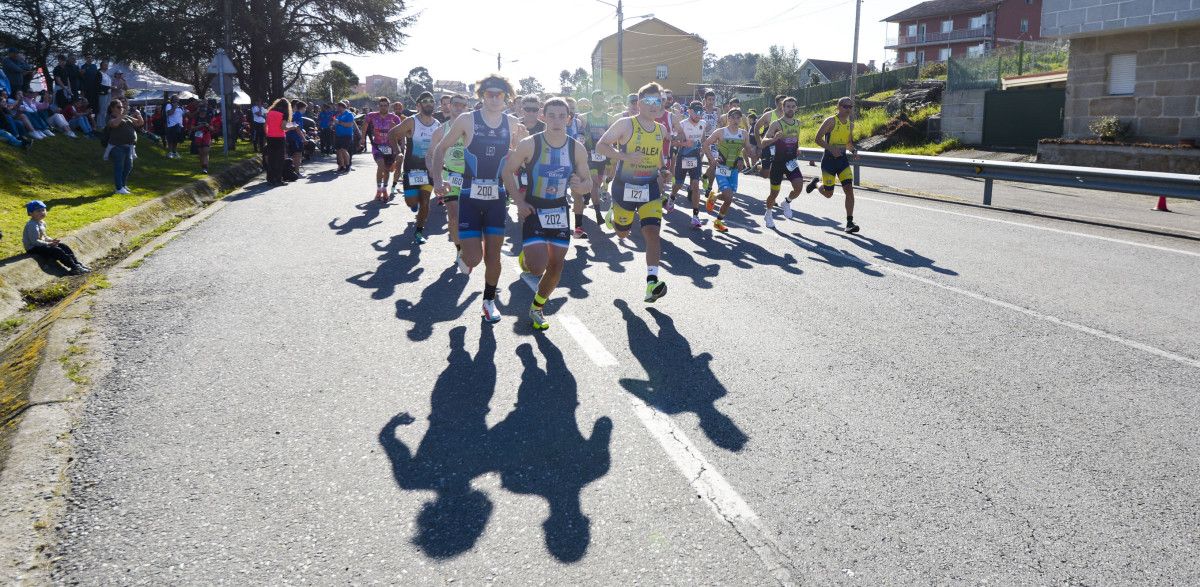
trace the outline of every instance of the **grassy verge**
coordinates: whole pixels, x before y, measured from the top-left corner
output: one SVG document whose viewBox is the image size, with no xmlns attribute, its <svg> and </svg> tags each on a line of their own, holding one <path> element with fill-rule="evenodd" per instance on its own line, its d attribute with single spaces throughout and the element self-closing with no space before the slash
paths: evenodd
<svg viewBox="0 0 1200 587">
<path fill-rule="evenodd" d="M 115 215 L 202 177 L 196 157 L 187 153 L 186 144 L 181 149 L 182 159 L 167 159 L 162 148 L 144 138 L 139 141 L 135 163 L 129 182 L 132 193 L 128 195 L 113 195 L 111 163 L 102 159 L 103 150 L 98 141 L 84 138 L 71 139 L 61 134 L 55 137 L 36 142 L 28 152 L 0 146 L 0 188 L 0 229 L 9 237 L 0 240 L 0 259 L 24 252 L 20 236 L 27 218 L 24 203 L 35 198 L 45 201 L 51 211 L 46 219 L 52 236 L 62 236 L 92 223 Z M 210 163 L 210 172 L 215 173 L 254 156 L 247 144 L 243 143 L 226 158 L 214 146 Z"/>
<path fill-rule="evenodd" d="M 897 145 L 884 150 L 883 152 L 897 154 L 933 156 L 938 155 L 944 152 L 956 149 L 962 146 L 960 142 L 956 139 L 950 139 L 937 143 L 930 143 L 922 145 Z"/>
</svg>

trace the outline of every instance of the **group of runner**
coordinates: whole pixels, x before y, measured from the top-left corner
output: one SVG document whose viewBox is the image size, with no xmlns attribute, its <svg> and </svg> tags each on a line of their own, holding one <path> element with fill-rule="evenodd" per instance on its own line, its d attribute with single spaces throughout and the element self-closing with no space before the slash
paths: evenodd
<svg viewBox="0 0 1200 587">
<path fill-rule="evenodd" d="M 523 240 L 518 260 L 524 278 L 537 290 L 528 315 L 535 330 L 550 328 L 543 308 L 560 280 L 571 238 L 588 239 L 582 225 L 586 206 L 593 205 L 596 221 L 626 239 L 636 220 L 645 242 L 646 272 L 644 301 L 652 303 L 667 294 L 667 284 L 659 276 L 662 216 L 673 211 L 680 188 L 687 188 L 693 229 L 702 227 L 700 195 L 707 193 L 705 208 L 716 215 L 712 228 L 722 233 L 740 177 L 758 160 L 771 185 L 763 223 L 774 229 L 774 208 L 784 178 L 792 188 L 779 207 L 787 219 L 792 217 L 791 202 L 805 190 L 831 197 L 839 184 L 846 195 L 846 233 L 860 230 L 853 220 L 853 179 L 848 153 L 855 153 L 849 132 L 850 98 L 839 100 L 838 112 L 823 123 L 815 140 L 824 150 L 820 173 L 805 188 L 798 158 L 799 134 L 795 98 L 777 96 L 774 109 L 750 123 L 735 99 L 719 110 L 713 90 L 688 103 L 677 103 L 673 94 L 655 83 L 647 84 L 621 102 L 618 96 L 607 102 L 602 91 L 593 92 L 591 99 L 518 97 L 508 79 L 494 73 L 476 83 L 474 111 L 466 95 L 443 95 L 438 110 L 431 92 L 420 94 L 414 115 L 403 117 L 403 105 L 379 97 L 378 108 L 363 119 L 376 164 L 376 200 L 383 203 L 393 200 L 400 182 L 405 202 L 416 214 L 414 241 L 423 245 L 432 198 L 446 209 L 449 237 L 456 249 L 456 263 L 465 274 L 484 264 L 483 319 L 491 324 L 502 319 L 495 302 L 501 271 L 501 253 L 509 204 L 516 206 Z M 601 212 L 602 199 L 612 204 Z"/>
</svg>

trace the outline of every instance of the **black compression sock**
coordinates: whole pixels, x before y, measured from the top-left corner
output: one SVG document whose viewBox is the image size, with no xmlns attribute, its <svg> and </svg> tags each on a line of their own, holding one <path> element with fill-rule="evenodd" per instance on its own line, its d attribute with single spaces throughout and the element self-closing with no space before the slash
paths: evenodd
<svg viewBox="0 0 1200 587">
<path fill-rule="evenodd" d="M 494 300 L 497 290 L 497 286 L 492 284 L 485 284 L 484 295 L 484 300 Z"/>
<path fill-rule="evenodd" d="M 577 227 L 581 227 L 583 223 L 583 215 L 582 213 L 578 213 L 574 215 L 576 226 Z"/>
</svg>

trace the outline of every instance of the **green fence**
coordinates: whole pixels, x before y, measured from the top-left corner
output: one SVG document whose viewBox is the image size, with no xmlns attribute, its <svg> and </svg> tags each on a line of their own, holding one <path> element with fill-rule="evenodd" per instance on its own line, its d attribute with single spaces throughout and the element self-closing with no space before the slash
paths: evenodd
<svg viewBox="0 0 1200 587">
<path fill-rule="evenodd" d="M 985 55 L 949 59 L 947 66 L 947 90 L 992 89 L 1001 88 L 1001 78 L 1028 74 L 1067 70 L 1069 50 L 1069 40 L 1055 43 L 1025 42 L 997 48 Z"/>
<path fill-rule="evenodd" d="M 897 88 L 905 82 L 918 77 L 919 67 L 914 65 L 878 73 L 859 76 L 856 81 L 856 92 L 859 96 L 872 94 Z M 791 90 L 788 94 L 797 98 L 798 108 L 803 108 L 832 101 L 848 95 L 850 90 L 850 79 L 843 79 L 831 82 Z M 753 109 L 760 113 L 773 107 L 773 96 L 765 96 L 741 102 L 743 110 Z"/>
</svg>

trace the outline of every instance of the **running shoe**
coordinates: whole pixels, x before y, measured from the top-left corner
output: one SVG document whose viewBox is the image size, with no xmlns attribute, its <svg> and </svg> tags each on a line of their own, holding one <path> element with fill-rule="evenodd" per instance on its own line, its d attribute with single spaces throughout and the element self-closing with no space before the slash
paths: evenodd
<svg viewBox="0 0 1200 587">
<path fill-rule="evenodd" d="M 844 231 L 851 234 L 859 233 L 860 227 L 852 221 L 848 221 Z"/>
<path fill-rule="evenodd" d="M 767 229 L 775 229 L 775 223 L 773 218 L 772 211 L 768 209 L 764 214 L 764 223 Z"/>
<path fill-rule="evenodd" d="M 598 209 L 595 212 L 596 224 L 600 225 L 604 224 L 603 215 Z"/>
<path fill-rule="evenodd" d="M 573 232 L 573 237 L 577 239 L 588 239 L 588 234 L 581 227 L 577 226 Z M 602 221 L 602 219 L 598 218 L 598 221 Z"/>
<path fill-rule="evenodd" d="M 693 216 L 691 219 L 691 227 L 694 229 L 699 229 L 704 225 L 700 218 Z"/>
<path fill-rule="evenodd" d="M 394 201 L 397 195 L 397 187 L 394 183 L 391 188 L 390 192 L 387 197 L 389 201 Z"/>
<path fill-rule="evenodd" d="M 419 204 L 415 205 L 410 206 L 410 210 L 414 213 L 417 213 L 419 209 Z"/>
<path fill-rule="evenodd" d="M 550 327 L 550 323 L 545 316 L 543 308 L 539 308 L 531 307 L 529 314 L 530 320 L 531 318 L 533 328 L 536 330 L 546 330 Z"/>
<path fill-rule="evenodd" d="M 805 189 L 806 193 L 810 193 L 815 190 L 819 182 L 819 178 L 814 177 L 810 182 Z"/>
<path fill-rule="evenodd" d="M 485 322 L 494 323 L 500 321 L 501 317 L 494 300 L 484 300 L 482 307 L 482 318 Z"/>
<path fill-rule="evenodd" d="M 648 303 L 652 303 L 666 295 L 667 287 L 664 281 L 658 280 L 660 281 L 647 282 L 646 287 L 646 293 L 644 301 Z"/>
<path fill-rule="evenodd" d="M 710 191 L 706 197 L 706 211 L 710 212 L 710 213 L 714 211 L 715 198 L 715 194 Z"/>
<path fill-rule="evenodd" d="M 789 220 L 793 219 L 793 211 L 789 199 L 785 197 L 781 205 L 785 218 Z"/>
<path fill-rule="evenodd" d="M 458 268 L 459 272 L 465 275 L 470 275 L 471 271 L 471 268 L 467 266 L 463 260 L 461 251 L 456 251 L 456 258 L 455 262 Z"/>
<path fill-rule="evenodd" d="M 605 214 L 604 221 L 606 227 L 611 230 L 614 229 L 613 218 L 613 211 L 611 207 Z"/>
<path fill-rule="evenodd" d="M 728 231 L 727 227 L 722 220 L 718 218 L 713 224 L 713 228 L 718 231 L 723 233 Z"/>
<path fill-rule="evenodd" d="M 416 231 L 414 237 L 415 242 L 420 245 L 426 244 L 427 239 L 423 233 L 423 231 Z"/>
<path fill-rule="evenodd" d="M 673 212 L 675 208 L 675 204 L 674 197 L 667 197 L 664 208 L 665 213 L 669 214 Z"/>
<path fill-rule="evenodd" d="M 528 271 L 525 263 L 524 250 L 522 249 L 518 256 L 518 264 L 520 269 L 523 273 L 527 273 Z"/>
</svg>

